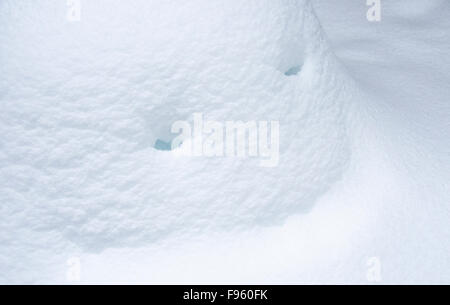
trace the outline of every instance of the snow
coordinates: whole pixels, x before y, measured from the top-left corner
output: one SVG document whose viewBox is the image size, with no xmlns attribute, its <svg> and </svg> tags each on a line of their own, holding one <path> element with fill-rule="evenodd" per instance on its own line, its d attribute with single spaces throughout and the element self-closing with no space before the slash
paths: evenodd
<svg viewBox="0 0 450 305">
<path fill-rule="evenodd" d="M 366 1 L 284 0 L 189 0 L 82 1 L 81 21 L 68 23 L 66 2 L 54 1 L 1 1 L 0 10 L 0 129 L 0 283 L 368 283 L 371 257 L 381 264 L 381 283 L 450 283 L 449 180 L 449 40 L 447 36 L 449 4 L 443 0 L 382 2 L 382 19 L 378 24 L 366 21 Z M 277 168 L 260 168 L 256 159 L 176 157 L 170 150 L 170 127 L 176 120 L 192 120 L 192 114 L 201 112 L 208 119 L 222 121 L 276 120 L 280 122 L 280 159 Z M 80 279 L 67 281 L 73 258 L 80 261 Z"/>
</svg>

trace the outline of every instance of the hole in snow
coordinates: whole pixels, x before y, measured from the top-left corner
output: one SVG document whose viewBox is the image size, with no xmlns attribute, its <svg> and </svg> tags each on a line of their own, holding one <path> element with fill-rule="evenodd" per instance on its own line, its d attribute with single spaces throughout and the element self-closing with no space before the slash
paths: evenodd
<svg viewBox="0 0 450 305">
<path fill-rule="evenodd" d="M 148 144 L 153 148 L 160 151 L 172 151 L 172 146 L 173 140 L 179 135 L 171 132 L 172 126 L 177 120 L 182 120 L 186 117 L 184 115 L 180 115 L 178 111 L 172 106 L 167 104 L 163 104 L 152 108 L 149 112 L 145 110 L 141 112 L 147 125 L 148 137 Z"/>
<path fill-rule="evenodd" d="M 171 151 L 172 149 L 172 145 L 171 141 L 169 142 L 164 141 L 160 139 L 157 139 L 154 145 L 154 148 L 161 151 Z"/>
<path fill-rule="evenodd" d="M 284 74 L 287 76 L 293 76 L 298 75 L 298 74 L 301 70 L 301 66 L 299 65 L 295 66 L 294 66 L 288 69 Z"/>
</svg>

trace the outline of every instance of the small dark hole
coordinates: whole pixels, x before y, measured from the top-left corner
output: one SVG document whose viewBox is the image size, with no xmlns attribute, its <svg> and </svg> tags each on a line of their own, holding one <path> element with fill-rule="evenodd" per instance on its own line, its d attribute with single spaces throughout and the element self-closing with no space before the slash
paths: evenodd
<svg viewBox="0 0 450 305">
<path fill-rule="evenodd" d="M 294 66 L 287 70 L 284 74 L 287 76 L 292 76 L 296 75 L 300 72 L 301 68 L 301 66 Z"/>
<path fill-rule="evenodd" d="M 159 139 L 155 142 L 154 148 L 161 151 L 171 151 L 172 149 L 172 147 L 171 143 L 166 142 Z"/>
</svg>

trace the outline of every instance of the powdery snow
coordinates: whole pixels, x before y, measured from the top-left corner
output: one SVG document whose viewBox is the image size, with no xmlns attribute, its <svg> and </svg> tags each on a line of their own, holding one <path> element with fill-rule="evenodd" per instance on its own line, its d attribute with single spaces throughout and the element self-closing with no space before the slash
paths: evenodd
<svg viewBox="0 0 450 305">
<path fill-rule="evenodd" d="M 82 1 L 81 21 L 67 22 L 65 1 L 1 1 L 0 6 L 0 101 L 3 106 L 0 118 L 0 283 L 67 283 L 67 259 L 80 258 L 82 283 L 138 282 L 163 283 L 367 283 L 367 259 L 374 256 L 383 264 L 383 282 L 449 282 L 448 143 L 448 58 L 435 63 L 429 61 L 448 53 L 449 41 L 439 34 L 450 23 L 438 13 L 449 5 L 437 0 L 416 10 L 393 4 L 383 6 L 383 21 L 376 26 L 365 19 L 365 3 L 298 0 Z M 170 142 L 170 125 L 177 120 L 191 120 L 193 112 L 202 112 L 208 120 L 278 120 L 280 124 L 280 162 L 276 168 L 261 168 L 256 159 L 196 158 L 177 157 L 171 152 L 154 149 L 158 140 Z M 409 34 L 403 20 L 419 26 L 424 42 Z M 431 70 L 436 77 L 426 81 L 418 72 Z M 389 46 L 396 43 L 395 57 L 389 56 Z"/>
</svg>

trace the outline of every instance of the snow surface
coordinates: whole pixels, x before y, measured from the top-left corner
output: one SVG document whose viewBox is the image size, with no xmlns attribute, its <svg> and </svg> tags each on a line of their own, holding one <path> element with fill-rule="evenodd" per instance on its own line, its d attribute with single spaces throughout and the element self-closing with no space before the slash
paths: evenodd
<svg viewBox="0 0 450 305">
<path fill-rule="evenodd" d="M 0 130 L 0 283 L 67 283 L 68 258 L 81 258 L 81 283 L 367 283 L 367 258 L 376 257 L 382 265 L 382 283 L 450 283 L 449 180 L 450 176 L 449 109 L 449 3 L 445 1 L 383 1 L 382 22 L 374 24 L 366 20 L 366 1 L 240 0 L 173 0 L 83 1 L 80 22 L 67 22 L 65 1 L 0 1 L 0 5 Z M 171 141 L 170 126 L 175 120 L 190 119 L 195 111 L 215 120 L 280 120 L 280 164 L 274 168 L 261 168 L 255 159 L 181 158 L 154 147 Z"/>
</svg>

